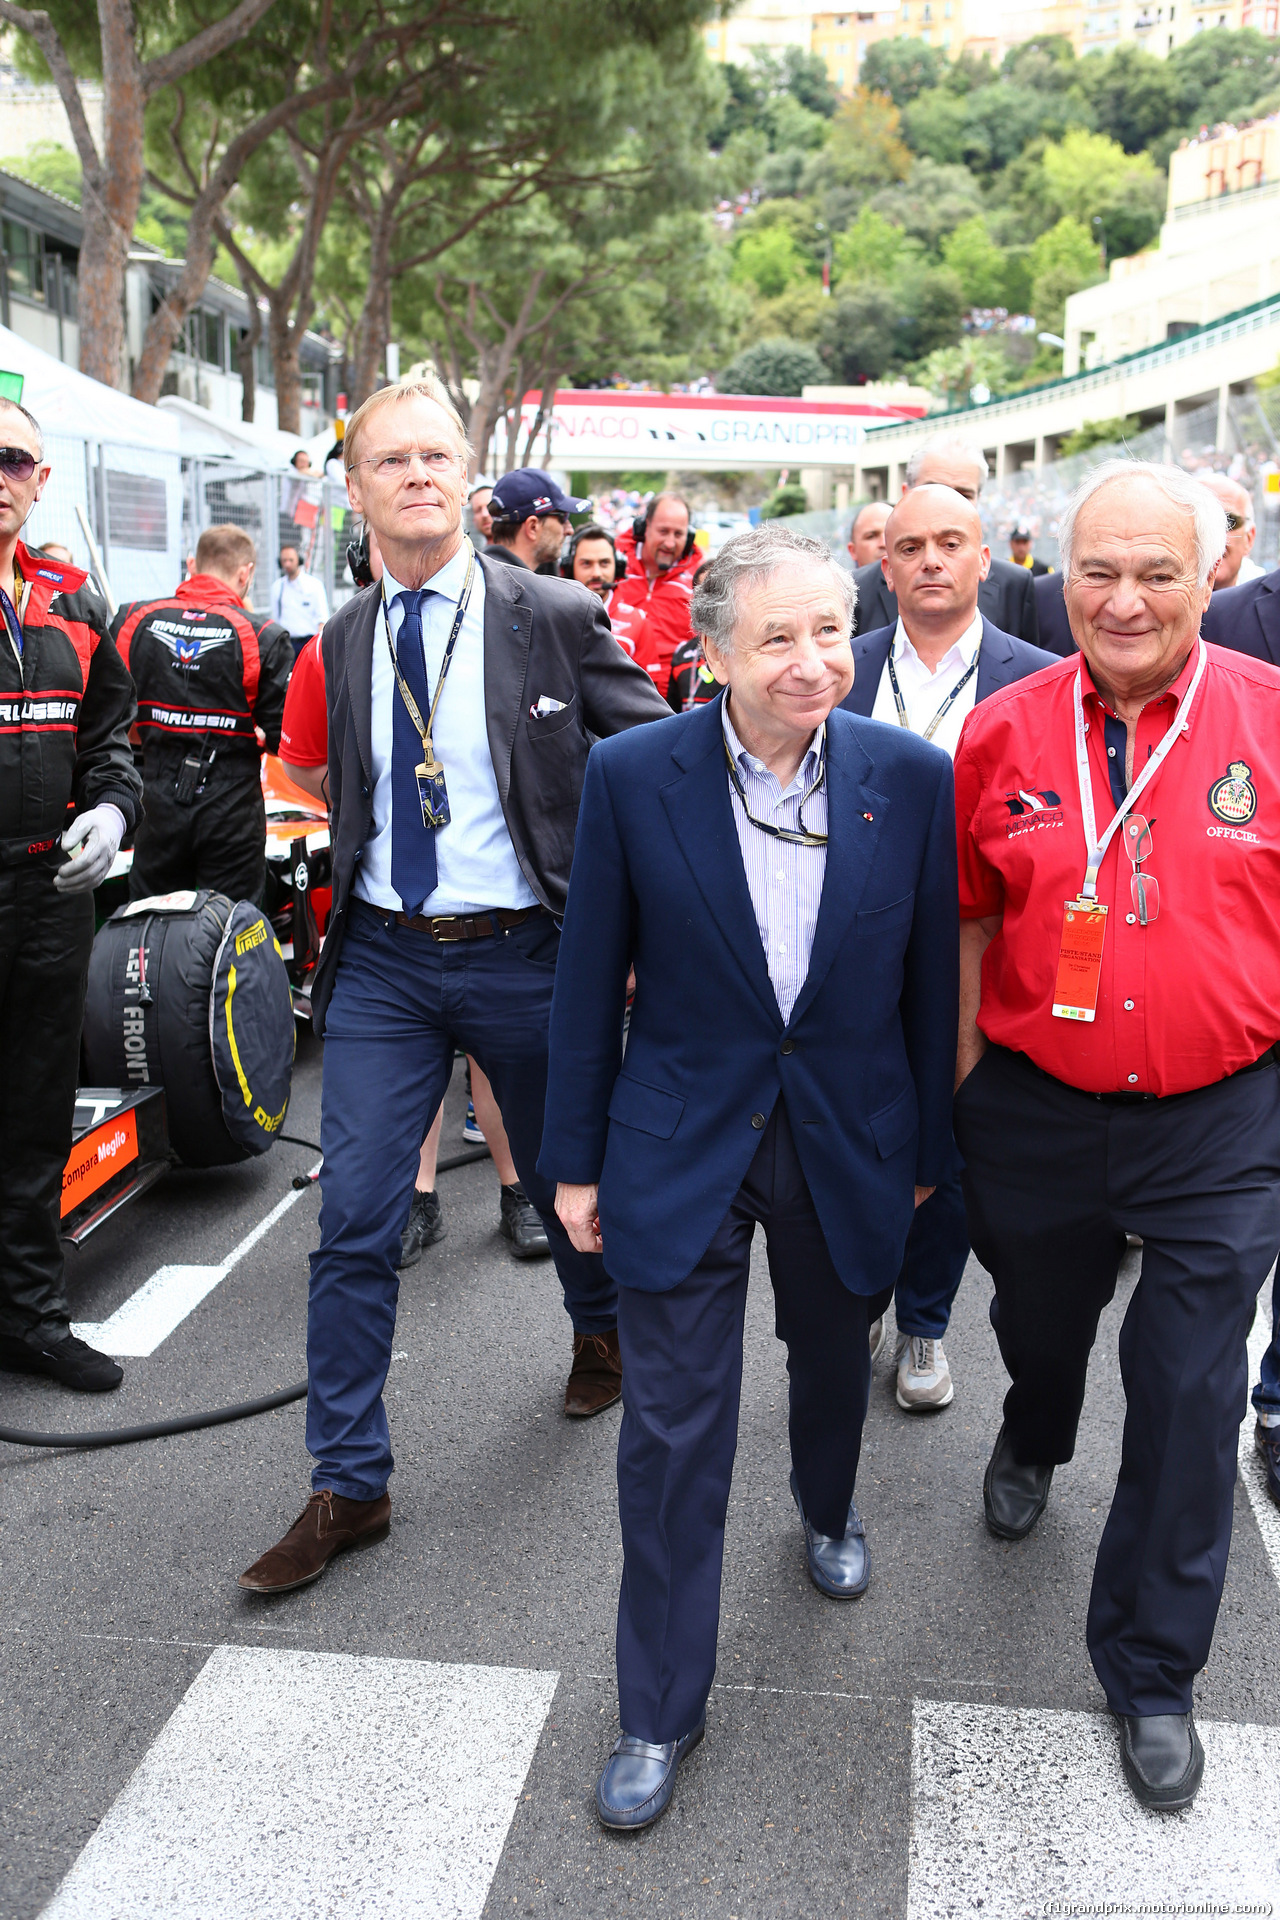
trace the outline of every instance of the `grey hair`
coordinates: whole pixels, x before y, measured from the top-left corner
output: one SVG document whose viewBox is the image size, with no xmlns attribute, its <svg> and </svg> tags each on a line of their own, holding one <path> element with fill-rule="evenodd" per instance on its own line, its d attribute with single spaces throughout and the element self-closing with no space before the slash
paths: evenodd
<svg viewBox="0 0 1280 1920">
<path fill-rule="evenodd" d="M 16 411 L 25 418 L 35 433 L 38 447 L 38 458 L 43 461 L 44 449 L 43 431 L 36 417 L 21 403 L 7 396 L 0 396 L 0 405 Z"/>
<path fill-rule="evenodd" d="M 1129 478 L 1140 478 L 1154 484 L 1174 506 L 1183 511 L 1193 524 L 1198 581 L 1206 585 L 1225 551 L 1227 538 L 1226 511 L 1212 492 L 1196 478 L 1176 467 L 1115 457 L 1090 469 L 1074 492 L 1059 522 L 1058 539 L 1064 571 L 1070 574 L 1076 524 L 1081 508 L 1104 487 Z"/>
<path fill-rule="evenodd" d="M 965 456 L 981 474 L 980 486 L 990 477 L 990 467 L 982 447 L 959 434 L 939 433 L 928 438 L 915 447 L 909 456 L 904 469 L 907 488 L 915 487 L 923 463 L 928 456 L 939 453 L 959 453 Z"/>
<path fill-rule="evenodd" d="M 722 658 L 732 654 L 740 585 L 767 579 L 789 560 L 805 558 L 829 568 L 838 582 L 846 619 L 851 630 L 858 594 L 852 575 L 842 567 L 824 542 L 770 521 L 733 536 L 704 567 L 691 599 L 691 625 Z"/>
</svg>

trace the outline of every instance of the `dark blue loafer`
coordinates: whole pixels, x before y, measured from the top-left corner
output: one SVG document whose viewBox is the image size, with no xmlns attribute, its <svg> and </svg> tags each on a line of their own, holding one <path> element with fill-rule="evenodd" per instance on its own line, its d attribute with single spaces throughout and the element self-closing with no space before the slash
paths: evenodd
<svg viewBox="0 0 1280 1920">
<path fill-rule="evenodd" d="M 845 1600 L 857 1599 L 865 1592 L 869 1583 L 870 1557 L 864 1529 L 855 1502 L 851 1499 L 844 1537 L 837 1539 L 817 1532 L 806 1517 L 793 1470 L 790 1479 L 790 1487 L 804 1527 L 808 1572 L 814 1584 L 830 1597 Z"/>
<path fill-rule="evenodd" d="M 683 1758 L 702 1740 L 705 1732 L 705 1715 L 696 1728 L 679 1740 L 658 1744 L 645 1742 L 624 1732 L 619 1738 L 598 1780 L 595 1797 L 598 1818 L 606 1827 L 619 1830 L 637 1830 L 654 1823 L 666 1809 L 672 1797 L 676 1773 Z"/>
</svg>

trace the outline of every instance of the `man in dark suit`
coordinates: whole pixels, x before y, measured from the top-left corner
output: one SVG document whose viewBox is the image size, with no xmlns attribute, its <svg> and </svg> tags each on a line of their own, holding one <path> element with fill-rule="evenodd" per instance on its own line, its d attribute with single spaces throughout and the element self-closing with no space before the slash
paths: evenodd
<svg viewBox="0 0 1280 1920">
<path fill-rule="evenodd" d="M 1214 592 L 1202 617 L 1200 630 L 1204 640 L 1245 654 L 1280 667 L 1280 570 L 1274 569 L 1246 583 Z"/>
<path fill-rule="evenodd" d="M 1038 645 L 1058 657 L 1070 657 L 1078 651 L 1068 620 L 1064 595 L 1065 574 L 1060 570 L 1035 579 L 1033 585 L 1038 627 Z"/>
<path fill-rule="evenodd" d="M 575 1333 L 565 1413 L 592 1414 L 620 1397 L 615 1287 L 598 1259 L 574 1250 L 554 1211 L 554 1190 L 536 1171 L 545 1097 L 547 1029 L 559 936 L 590 736 L 607 736 L 668 712 L 647 676 L 616 646 L 600 601 L 581 587 L 477 557 L 461 526 L 468 451 L 460 419 L 435 381 L 381 389 L 351 419 L 344 444 L 349 497 L 379 541 L 384 577 L 345 605 L 323 630 L 333 857 L 333 912 L 312 992 L 316 1029 L 325 1036 L 321 1244 L 310 1260 L 307 1445 L 314 1458 L 312 1499 L 290 1532 L 240 1579 L 251 1591 L 280 1592 L 318 1578 L 335 1552 L 379 1538 L 389 1527 L 391 1454 L 382 1394 L 395 1327 L 396 1259 L 422 1141 L 461 1047 L 477 1060 L 497 1096 L 518 1177 L 544 1222 Z M 481 1352 L 474 1363 L 482 1387 L 490 1360 Z"/>
<path fill-rule="evenodd" d="M 1019 522 L 1009 533 L 1010 563 L 1031 573 L 1034 580 L 1050 574 L 1051 568 L 1032 553 L 1033 534 L 1029 527 Z"/>
<path fill-rule="evenodd" d="M 922 735 L 954 756 L 965 718 L 989 694 L 1054 663 L 1055 656 L 999 630 L 980 611 L 980 590 L 990 562 L 977 509 L 947 486 L 923 484 L 906 491 L 886 525 L 884 567 L 899 609 L 896 623 L 858 636 L 853 643 L 855 685 L 842 704 L 845 709 Z M 934 1412 L 951 1404 L 955 1392 L 943 1341 L 970 1250 L 961 1180 L 962 1162 L 953 1144 L 937 1189 L 915 1214 L 895 1292 L 897 1403 L 906 1412 Z M 873 1360 L 885 1342 L 883 1318 L 872 1324 L 870 1339 Z"/>
<path fill-rule="evenodd" d="M 913 451 L 906 465 L 903 493 L 919 485 L 934 484 L 951 487 L 974 505 L 990 470 L 981 447 L 958 436 L 941 434 L 928 439 Z M 980 586 L 978 607 L 994 626 L 1035 646 L 1039 641 L 1032 574 L 1025 568 L 996 560 Z M 897 602 L 882 572 L 882 561 L 857 568 L 854 575 L 858 595 L 854 629 L 855 635 L 897 622 Z"/>
<path fill-rule="evenodd" d="M 779 1335 L 788 1343 L 792 1479 L 812 1582 L 833 1599 L 857 1599 L 869 1582 L 869 1552 L 853 1494 L 869 1385 L 868 1308 L 892 1286 L 915 1207 L 939 1177 L 949 1151 L 958 928 L 950 763 L 916 737 L 834 710 L 852 682 L 850 578 L 819 541 L 767 524 L 734 537 L 702 573 L 692 616 L 725 697 L 593 749 L 588 766 L 555 994 L 542 1172 L 558 1182 L 557 1208 L 578 1248 L 604 1250 L 619 1290 L 619 1332 L 626 1386 L 618 1470 L 624 1565 L 617 1642 L 622 1735 L 597 1785 L 597 1813 L 608 1827 L 648 1826 L 668 1805 L 679 1760 L 701 1736 L 714 1669 L 724 1528 L 736 1438 L 748 1262 L 755 1225 L 765 1226 Z M 671 985 L 672 958 L 702 992 L 697 1020 Z M 630 966 L 637 981 L 624 1064 L 621 1014 Z"/>
</svg>

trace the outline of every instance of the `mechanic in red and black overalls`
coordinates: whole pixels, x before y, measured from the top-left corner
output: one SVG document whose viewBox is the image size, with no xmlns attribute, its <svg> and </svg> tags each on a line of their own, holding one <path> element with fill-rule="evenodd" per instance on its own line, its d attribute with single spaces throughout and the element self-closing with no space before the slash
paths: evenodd
<svg viewBox="0 0 1280 1920">
<path fill-rule="evenodd" d="M 128 742 L 136 706 L 129 677 L 107 633 L 108 611 L 81 571 L 29 550 L 18 537 L 50 474 L 37 421 L 13 401 L 0 398 L 0 1060 L 0 1370 L 45 1374 L 78 1391 L 109 1391 L 123 1379 L 121 1367 L 71 1334 L 60 1230 L 62 1173 L 71 1147 L 83 1009 L 95 920 L 91 890 L 104 878 L 139 810 L 141 787 Z"/>
<path fill-rule="evenodd" d="M 138 695 L 138 729 L 143 744 L 144 808 L 130 879 L 130 897 L 135 900 L 182 889 L 209 887 L 238 900 L 260 901 L 265 883 L 265 810 L 260 777 L 259 730 L 269 752 L 277 752 L 286 689 L 295 656 L 284 626 L 249 611 L 243 603 L 255 570 L 255 547 L 249 535 L 232 523 L 208 528 L 197 543 L 195 572 L 171 598 L 121 607 L 112 630 L 121 656 L 133 676 Z"/>
</svg>

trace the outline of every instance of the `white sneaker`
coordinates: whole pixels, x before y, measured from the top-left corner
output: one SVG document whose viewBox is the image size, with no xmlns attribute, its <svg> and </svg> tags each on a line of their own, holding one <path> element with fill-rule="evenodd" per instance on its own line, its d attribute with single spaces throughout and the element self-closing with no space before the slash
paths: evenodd
<svg viewBox="0 0 1280 1920">
<path fill-rule="evenodd" d="M 906 1411 L 935 1411 L 948 1406 L 954 1398 L 954 1387 L 941 1340 L 899 1333 L 896 1349 L 897 1372 L 896 1401 Z"/>
<path fill-rule="evenodd" d="M 884 1347 L 887 1336 L 887 1329 L 885 1319 L 883 1315 L 870 1324 L 869 1331 L 870 1360 L 873 1366 Z"/>
</svg>

